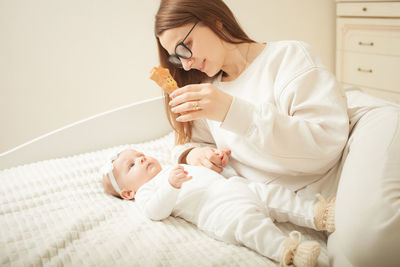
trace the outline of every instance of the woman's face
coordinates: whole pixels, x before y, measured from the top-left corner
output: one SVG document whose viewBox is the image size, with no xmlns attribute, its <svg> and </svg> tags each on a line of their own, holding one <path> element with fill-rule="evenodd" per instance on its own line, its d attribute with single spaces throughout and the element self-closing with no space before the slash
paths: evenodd
<svg viewBox="0 0 400 267">
<path fill-rule="evenodd" d="M 185 70 L 187 71 L 191 69 L 197 69 L 211 77 L 215 76 L 222 68 L 225 56 L 225 51 L 222 40 L 209 28 L 201 23 L 198 23 L 186 39 L 184 43 L 192 52 L 192 57 L 189 59 L 180 59 Z M 164 49 L 168 51 L 169 55 L 174 55 L 176 45 L 183 40 L 195 23 L 191 23 L 186 25 L 164 31 L 159 37 L 160 42 Z"/>
</svg>

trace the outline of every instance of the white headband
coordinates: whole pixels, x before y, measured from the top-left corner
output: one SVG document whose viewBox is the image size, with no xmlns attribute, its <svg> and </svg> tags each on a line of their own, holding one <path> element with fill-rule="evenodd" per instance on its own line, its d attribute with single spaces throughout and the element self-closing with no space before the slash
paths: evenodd
<svg viewBox="0 0 400 267">
<path fill-rule="evenodd" d="M 108 174 L 111 184 L 115 191 L 119 194 L 121 194 L 121 191 L 119 187 L 113 174 L 113 167 L 114 169 L 113 161 L 118 158 L 119 154 L 123 151 L 129 149 L 135 149 L 134 147 L 130 146 L 124 146 L 122 147 L 111 154 L 108 159 L 104 166 L 102 167 L 101 172 L 102 176 Z"/>
<path fill-rule="evenodd" d="M 103 175 L 108 174 L 111 184 L 115 191 L 119 194 L 121 193 L 120 189 L 113 174 L 113 167 L 114 167 L 112 162 L 108 162 L 103 168 L 105 169 L 102 172 Z"/>
</svg>

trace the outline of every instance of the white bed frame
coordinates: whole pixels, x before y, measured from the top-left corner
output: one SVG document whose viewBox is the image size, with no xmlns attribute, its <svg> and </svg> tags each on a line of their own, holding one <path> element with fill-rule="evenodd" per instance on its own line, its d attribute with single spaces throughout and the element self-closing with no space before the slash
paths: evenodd
<svg viewBox="0 0 400 267">
<path fill-rule="evenodd" d="M 122 144 L 143 142 L 158 138 L 172 131 L 165 114 L 164 107 L 164 97 L 160 96 L 148 100 L 137 102 L 108 111 L 88 118 L 66 126 L 41 136 L 1 154 L 0 155 L 0 170 L 37 161 L 69 156 L 101 149 Z"/>
</svg>

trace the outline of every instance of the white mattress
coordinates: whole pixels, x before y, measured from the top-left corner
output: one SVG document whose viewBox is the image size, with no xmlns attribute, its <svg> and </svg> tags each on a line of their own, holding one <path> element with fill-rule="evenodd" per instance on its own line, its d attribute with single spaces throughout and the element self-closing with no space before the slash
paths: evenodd
<svg viewBox="0 0 400 267">
<path fill-rule="evenodd" d="M 160 222 L 154 222 L 144 217 L 132 201 L 121 200 L 104 194 L 98 174 L 99 169 L 110 152 L 119 148 L 117 147 L 69 157 L 48 160 L 4 170 L 0 172 L 0 266 L 112 266 L 121 265 L 130 266 L 277 266 L 277 263 L 266 258 L 247 248 L 228 244 L 213 239 L 200 231 L 193 225 L 179 218 L 170 217 Z M 158 158 L 163 166 L 171 165 L 169 158 L 173 140 L 172 133 L 162 138 L 137 145 L 137 149 Z M 304 234 L 303 239 L 315 239 L 321 243 L 322 248 L 318 266 L 328 266 L 328 258 L 326 248 L 326 237 L 321 233 L 287 224 L 279 224 L 283 231 L 287 233 L 296 228 Z"/>
</svg>

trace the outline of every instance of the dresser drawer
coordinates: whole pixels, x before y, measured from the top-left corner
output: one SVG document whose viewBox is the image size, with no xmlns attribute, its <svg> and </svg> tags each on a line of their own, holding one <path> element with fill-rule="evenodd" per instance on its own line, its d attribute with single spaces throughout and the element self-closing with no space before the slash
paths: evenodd
<svg viewBox="0 0 400 267">
<path fill-rule="evenodd" d="M 337 3 L 337 16 L 364 17 L 400 17 L 400 2 L 387 2 L 383 3 L 371 2 L 366 3 Z"/>
<path fill-rule="evenodd" d="M 400 27 L 392 26 L 376 26 L 374 27 L 370 25 L 347 25 L 345 35 L 342 41 L 343 43 L 341 49 L 359 52 L 382 54 L 387 55 L 400 55 Z"/>
<path fill-rule="evenodd" d="M 343 52 L 342 71 L 342 82 L 353 84 L 396 92 L 400 92 L 400 57 L 392 56 L 393 57 L 388 56 L 347 52 Z"/>
</svg>

